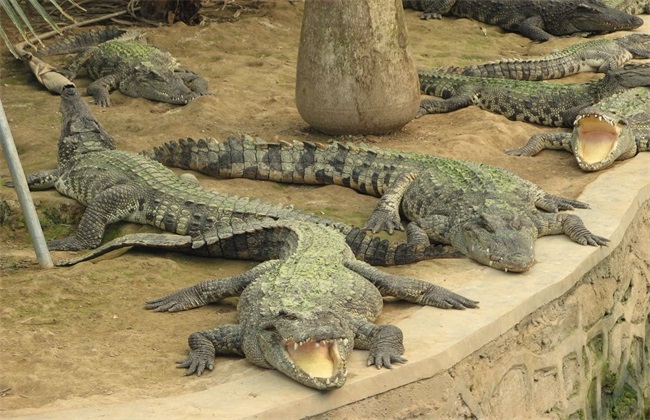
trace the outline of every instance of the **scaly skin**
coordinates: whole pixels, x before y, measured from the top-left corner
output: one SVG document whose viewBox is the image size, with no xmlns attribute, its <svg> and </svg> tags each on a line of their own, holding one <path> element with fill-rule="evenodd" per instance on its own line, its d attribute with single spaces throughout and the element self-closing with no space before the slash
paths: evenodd
<svg viewBox="0 0 650 420">
<path fill-rule="evenodd" d="M 506 153 L 519 156 L 532 156 L 545 149 L 566 150 L 573 153 L 580 168 L 585 171 L 595 171 L 607 168 L 617 160 L 622 160 L 630 158 L 642 151 L 650 151 L 650 88 L 641 87 L 627 90 L 608 98 L 597 104 L 586 108 L 580 111 L 575 121 L 573 131 L 569 133 L 551 133 L 537 134 L 531 137 L 527 144 L 519 148 L 507 150 Z"/>
<path fill-rule="evenodd" d="M 544 80 L 560 78 L 581 72 L 605 72 L 622 67 L 625 63 L 633 58 L 650 58 L 650 34 L 638 33 L 612 39 L 599 39 L 575 44 L 543 57 L 527 59 L 507 59 L 463 67 L 458 66 L 434 68 L 433 71 L 440 72 L 458 74 L 466 76 L 500 78 L 520 80 Z"/>
<path fill-rule="evenodd" d="M 331 226 L 343 234 L 358 258 L 376 265 L 404 264 L 444 255 L 440 253 L 438 248 L 421 244 L 396 244 L 369 237 L 359 230 L 345 224 L 280 205 L 255 199 L 233 196 L 201 188 L 196 181 L 178 176 L 159 163 L 137 154 L 116 150 L 92 115 L 74 87 L 68 86 L 63 90 L 61 111 L 64 123 L 60 140 L 58 169 L 29 176 L 29 184 L 41 188 L 53 186 L 61 193 L 87 206 L 75 233 L 68 237 L 48 242 L 51 250 L 77 250 L 95 248 L 100 244 L 107 225 L 119 221 L 127 221 L 149 225 L 181 235 L 190 235 L 198 247 L 206 234 L 214 232 L 215 226 L 245 220 L 288 219 L 299 220 Z"/>
<path fill-rule="evenodd" d="M 476 302 L 424 281 L 387 274 L 356 259 L 340 233 L 329 227 L 295 220 L 259 221 L 251 219 L 244 222 L 223 224 L 217 227 L 218 234 L 197 245 L 188 237 L 165 234 L 137 234 L 119 238 L 82 257 L 64 264 L 69 265 L 95 257 L 116 248 L 134 245 L 161 248 L 215 257 L 240 258 L 251 258 L 266 261 L 246 273 L 228 278 L 208 280 L 147 303 L 146 309 L 174 312 L 199 307 L 231 296 L 241 296 L 238 302 L 239 324 L 221 326 L 211 330 L 196 332 L 189 336 L 190 356 L 177 366 L 187 368 L 186 375 L 201 374 L 207 369 L 213 369 L 216 354 L 243 356 L 252 363 L 267 368 L 274 368 L 296 381 L 310 387 L 326 390 L 341 387 L 346 381 L 348 370 L 347 359 L 353 348 L 369 350 L 368 365 L 391 368 L 393 363 L 405 363 L 401 329 L 391 325 L 377 325 L 372 322 L 382 310 L 382 296 L 392 296 L 422 305 L 459 309 L 477 308 Z"/>
<path fill-rule="evenodd" d="M 434 72 L 419 72 L 421 91 L 426 94 L 441 97 L 422 100 L 418 117 L 426 114 L 450 112 L 473 104 L 484 110 L 503 115 L 508 119 L 558 127 L 571 127 L 580 110 L 628 88 L 643 86 L 650 86 L 650 65 L 628 65 L 621 69 L 609 71 L 602 79 L 583 84 L 542 83 L 538 82 L 464 76 Z"/>
<path fill-rule="evenodd" d="M 577 34 L 607 33 L 622 30 L 632 30 L 644 24 L 642 19 L 608 6 L 596 0 L 403 0 L 404 8 L 410 8 L 424 12 L 421 18 L 426 19 L 434 18 L 439 19 L 442 15 L 473 19 L 498 26 L 508 31 L 516 32 L 535 41 L 546 41 L 555 36 L 563 36 Z"/>
<path fill-rule="evenodd" d="M 631 14 L 650 14 L 650 0 L 602 0 L 606 5 Z"/>
<path fill-rule="evenodd" d="M 365 227 L 372 231 L 402 229 L 400 212 L 409 222 L 407 229 L 411 242 L 440 242 L 452 245 L 455 249 L 478 262 L 504 271 L 525 271 L 534 264 L 534 242 L 539 235 L 564 234 L 580 244 L 603 245 L 608 241 L 587 231 L 578 216 L 556 212 L 576 207 L 587 208 L 586 204 L 545 193 L 542 189 L 506 170 L 492 166 L 428 155 L 367 147 L 362 145 L 295 143 L 269 143 L 244 136 L 241 140 L 232 136 L 222 143 L 212 139 L 195 141 L 190 139 L 171 142 L 147 154 L 168 166 L 195 170 L 215 177 L 228 178 L 239 177 L 316 185 L 335 184 L 349 187 L 366 194 L 380 196 L 381 200 Z"/>
<path fill-rule="evenodd" d="M 82 50 L 74 60 L 59 71 L 71 80 L 75 78 L 80 67 L 85 67 L 89 75 L 94 81 L 88 87 L 88 92 L 100 106 L 110 106 L 109 91 L 116 88 L 125 95 L 144 98 L 167 103 L 183 105 L 202 95 L 208 95 L 207 83 L 200 75 L 181 67 L 174 57 L 156 47 L 135 40 L 131 37 L 109 38 L 117 34 L 113 31 L 97 31 L 81 36 L 76 39 L 66 40 L 43 51 L 41 55 L 56 54 L 69 51 Z M 95 46 L 87 45 L 96 42 L 100 43 Z M 106 38 L 110 39 L 102 42 Z"/>
</svg>

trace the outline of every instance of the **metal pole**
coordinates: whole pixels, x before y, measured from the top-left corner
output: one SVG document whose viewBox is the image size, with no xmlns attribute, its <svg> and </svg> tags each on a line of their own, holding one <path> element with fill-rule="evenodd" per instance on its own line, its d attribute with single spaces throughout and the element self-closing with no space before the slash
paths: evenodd
<svg viewBox="0 0 650 420">
<path fill-rule="evenodd" d="M 0 101 L 0 141 L 12 178 L 13 182 L 24 216 L 31 239 L 34 246 L 37 258 L 42 268 L 52 268 L 53 264 L 32 199 L 22 166 L 20 162 L 1 99 Z"/>
</svg>

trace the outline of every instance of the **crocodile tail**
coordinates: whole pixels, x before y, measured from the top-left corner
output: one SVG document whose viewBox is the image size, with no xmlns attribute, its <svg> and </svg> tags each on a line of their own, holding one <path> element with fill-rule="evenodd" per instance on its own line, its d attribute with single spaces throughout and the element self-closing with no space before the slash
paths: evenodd
<svg viewBox="0 0 650 420">
<path fill-rule="evenodd" d="M 405 242 L 395 242 L 370 235 L 367 231 L 357 228 L 353 228 L 346 233 L 346 241 L 352 250 L 356 258 L 369 264 L 375 266 L 389 266 L 409 264 L 425 260 L 437 258 L 456 258 L 461 256 L 460 254 L 446 246 L 417 243 L 413 244 Z"/>
<path fill-rule="evenodd" d="M 357 145 L 339 143 L 325 144 L 301 141 L 287 142 L 268 142 L 246 136 L 239 137 L 231 136 L 222 142 L 211 138 L 195 140 L 189 138 L 169 142 L 143 154 L 167 166 L 193 170 L 218 178 L 243 178 L 296 184 L 319 185 L 341 185 L 369 195 L 381 196 L 399 174 L 402 162 L 408 159 L 397 152 L 380 151 L 361 144 Z"/>
<path fill-rule="evenodd" d="M 190 138 L 171 141 L 144 154 L 167 166 L 193 170 L 218 178 L 242 178 L 292 183 L 302 183 L 316 185 L 335 184 L 333 173 L 333 157 L 336 153 L 336 145 L 323 145 L 309 142 L 279 143 L 269 142 L 244 135 L 240 138 L 231 135 L 225 141 L 218 141 L 212 138 L 195 140 Z"/>
<path fill-rule="evenodd" d="M 34 52 L 34 55 L 39 56 L 48 56 L 62 54 L 74 53 L 79 52 L 87 48 L 116 38 L 124 35 L 128 31 L 113 27 L 109 27 L 104 29 L 94 30 L 81 34 L 75 37 L 63 39 L 63 40 L 48 47 L 42 48 Z"/>
</svg>

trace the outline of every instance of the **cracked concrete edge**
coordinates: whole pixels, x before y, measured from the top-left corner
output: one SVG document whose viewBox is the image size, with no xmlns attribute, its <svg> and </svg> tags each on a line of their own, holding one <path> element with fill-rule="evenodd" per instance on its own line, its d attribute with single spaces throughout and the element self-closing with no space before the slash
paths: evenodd
<svg viewBox="0 0 650 420">
<path fill-rule="evenodd" d="M 355 366 L 343 388 L 325 393 L 306 388 L 273 371 L 257 369 L 252 375 L 198 392 L 176 396 L 107 404 L 75 409 L 57 409 L 57 403 L 37 409 L 26 409 L 3 413 L 3 415 L 40 418 L 44 415 L 51 419 L 76 418 L 168 417 L 179 418 L 206 416 L 225 418 L 279 417 L 296 418 L 322 413 L 443 372 L 510 329 L 526 316 L 570 290 L 578 280 L 612 252 L 621 242 L 626 230 L 645 201 L 650 200 L 650 153 L 640 155 L 605 172 L 585 188 L 579 199 L 589 203 L 592 209 L 576 211 L 591 230 L 611 240 L 609 247 L 598 248 L 577 246 L 565 237 L 557 236 L 542 238 L 536 244 L 537 263 L 529 272 L 518 274 L 504 273 L 485 267 L 472 270 L 477 275 L 457 291 L 471 297 L 481 297 L 481 310 L 445 311 L 424 307 L 396 323 L 404 332 L 408 362 L 391 370 L 364 369 L 366 352 L 354 351 L 348 365 Z"/>
</svg>

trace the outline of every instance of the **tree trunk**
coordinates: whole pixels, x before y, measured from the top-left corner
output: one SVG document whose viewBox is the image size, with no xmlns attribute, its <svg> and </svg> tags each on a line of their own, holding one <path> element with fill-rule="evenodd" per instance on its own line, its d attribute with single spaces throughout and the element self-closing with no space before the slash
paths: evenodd
<svg viewBox="0 0 650 420">
<path fill-rule="evenodd" d="M 418 78 L 413 59 L 407 46 L 407 35 L 401 0 L 306 0 L 305 5 L 297 67 L 296 104 L 301 117 L 317 130 L 332 134 L 381 134 L 399 129 L 415 117 L 420 99 Z"/>
</svg>

